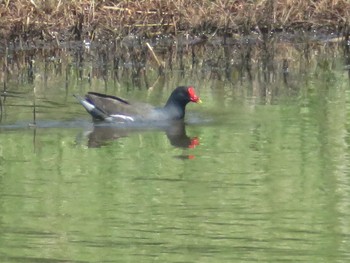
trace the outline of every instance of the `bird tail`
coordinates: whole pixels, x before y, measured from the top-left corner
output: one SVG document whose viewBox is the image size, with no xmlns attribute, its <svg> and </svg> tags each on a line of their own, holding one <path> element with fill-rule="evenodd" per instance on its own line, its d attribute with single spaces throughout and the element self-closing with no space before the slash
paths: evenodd
<svg viewBox="0 0 350 263">
<path fill-rule="evenodd" d="M 91 102 L 84 98 L 78 95 L 73 94 L 73 95 L 77 100 L 85 109 L 95 120 L 106 120 L 109 116 L 104 111 L 97 107 Z"/>
</svg>

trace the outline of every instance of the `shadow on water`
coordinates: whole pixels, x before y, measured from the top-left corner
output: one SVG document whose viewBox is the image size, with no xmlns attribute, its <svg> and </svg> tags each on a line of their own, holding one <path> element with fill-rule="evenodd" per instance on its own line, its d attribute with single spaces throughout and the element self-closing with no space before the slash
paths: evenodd
<svg viewBox="0 0 350 263">
<path fill-rule="evenodd" d="M 144 132 L 152 130 L 160 130 L 165 132 L 168 139 L 171 145 L 178 148 L 193 148 L 199 145 L 199 138 L 195 137 L 189 137 L 186 132 L 185 125 L 184 121 L 176 121 L 174 122 L 168 123 L 165 125 L 158 126 L 154 125 L 128 125 L 122 124 L 116 125 L 110 124 L 94 125 L 91 131 L 83 133 L 85 134 L 83 135 L 88 137 L 88 147 L 94 148 L 104 146 L 118 139 L 129 136 L 130 134 Z"/>
<path fill-rule="evenodd" d="M 11 131 L 27 129 L 31 129 L 33 132 L 33 145 L 35 150 L 37 131 L 39 129 L 71 129 L 84 128 L 84 131 L 79 133 L 76 138 L 77 145 L 85 145 L 89 148 L 99 148 L 111 144 L 117 140 L 127 137 L 131 135 L 140 134 L 152 131 L 153 132 L 165 132 L 167 138 L 170 144 L 175 148 L 188 149 L 192 149 L 200 145 L 200 139 L 195 136 L 191 137 L 187 136 L 186 127 L 187 124 L 183 121 L 175 121 L 164 123 L 135 123 L 131 124 L 125 123 L 93 123 L 82 120 L 73 120 L 69 121 L 41 121 L 33 123 L 19 122 L 12 124 L 0 125 L 0 131 Z M 185 154 L 177 157 L 182 158 L 190 159 L 195 156 Z"/>
</svg>

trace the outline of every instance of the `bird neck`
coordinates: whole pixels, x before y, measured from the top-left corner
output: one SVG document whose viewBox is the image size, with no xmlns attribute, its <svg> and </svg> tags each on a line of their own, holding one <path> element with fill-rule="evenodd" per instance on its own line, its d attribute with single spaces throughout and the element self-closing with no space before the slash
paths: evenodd
<svg viewBox="0 0 350 263">
<path fill-rule="evenodd" d="M 164 107 L 164 110 L 170 114 L 173 118 L 174 119 L 183 119 L 185 115 L 185 108 L 187 103 L 183 103 L 178 101 L 172 100 L 171 97 L 170 97 Z"/>
</svg>

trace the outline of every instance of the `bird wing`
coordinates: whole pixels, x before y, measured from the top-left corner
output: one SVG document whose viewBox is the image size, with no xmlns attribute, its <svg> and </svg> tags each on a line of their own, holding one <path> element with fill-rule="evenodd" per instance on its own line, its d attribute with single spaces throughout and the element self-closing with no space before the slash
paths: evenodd
<svg viewBox="0 0 350 263">
<path fill-rule="evenodd" d="M 89 92 L 86 96 L 86 100 L 94 105 L 100 110 L 104 112 L 107 116 L 117 116 L 121 118 L 128 117 L 134 118 L 135 117 L 139 118 L 146 117 L 155 108 L 149 104 L 143 103 L 132 103 L 119 97 L 92 92 Z"/>
</svg>

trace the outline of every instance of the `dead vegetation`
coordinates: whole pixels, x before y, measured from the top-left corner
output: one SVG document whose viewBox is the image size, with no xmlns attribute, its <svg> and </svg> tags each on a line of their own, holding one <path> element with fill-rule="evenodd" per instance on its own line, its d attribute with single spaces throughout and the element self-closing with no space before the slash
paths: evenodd
<svg viewBox="0 0 350 263">
<path fill-rule="evenodd" d="M 90 39 L 123 36 L 130 34 L 137 34 L 148 37 L 159 34 L 198 33 L 215 33 L 219 34 L 236 33 L 244 33 L 248 34 L 253 30 L 293 30 L 298 29 L 311 30 L 315 29 L 340 30 L 349 25 L 350 9 L 350 2 L 346 0 L 212 0 L 176 0 L 172 1 L 162 0 L 142 0 L 138 1 L 122 0 L 117 1 L 75 0 L 0 0 L 0 36 L 8 40 L 35 38 L 46 40 Z"/>
</svg>

